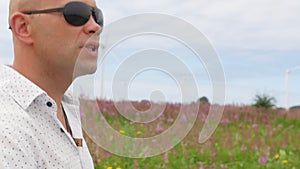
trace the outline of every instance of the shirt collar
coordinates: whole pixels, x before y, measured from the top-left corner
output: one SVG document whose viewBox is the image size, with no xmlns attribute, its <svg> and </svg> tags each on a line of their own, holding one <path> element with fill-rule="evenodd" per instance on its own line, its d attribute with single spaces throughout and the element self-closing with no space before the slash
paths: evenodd
<svg viewBox="0 0 300 169">
<path fill-rule="evenodd" d="M 68 90 L 67 90 L 63 97 L 62 102 L 69 104 L 76 105 L 74 106 L 79 106 L 80 102 L 79 104 L 79 99 L 74 97 L 72 93 L 72 90 L 70 89 Z"/>
<path fill-rule="evenodd" d="M 34 99 L 41 95 L 41 94 L 45 94 L 45 91 L 44 91 L 28 79 L 12 68 L 8 66 L 4 65 L 0 65 L 0 88 L 6 93 L 12 97 L 23 109 L 27 109 Z"/>
<path fill-rule="evenodd" d="M 44 91 L 39 87 L 31 81 L 9 66 L 0 64 L 0 89 L 1 89 L 6 93 L 10 95 L 18 104 L 22 106 L 23 109 L 27 109 L 32 102 L 39 96 L 47 93 Z M 62 100 L 64 103 L 76 106 L 79 106 L 79 100 L 73 97 L 71 88 L 64 95 Z"/>
</svg>

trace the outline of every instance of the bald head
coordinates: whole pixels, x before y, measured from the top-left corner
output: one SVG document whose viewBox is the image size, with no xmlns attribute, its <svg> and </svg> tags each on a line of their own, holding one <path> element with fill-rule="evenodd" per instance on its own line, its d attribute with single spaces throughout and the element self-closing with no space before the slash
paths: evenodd
<svg viewBox="0 0 300 169">
<path fill-rule="evenodd" d="M 10 19 L 12 14 L 18 11 L 24 11 L 31 10 L 35 8 L 36 8 L 42 4 L 40 3 L 44 0 L 10 0 L 9 11 L 9 19 Z"/>
</svg>

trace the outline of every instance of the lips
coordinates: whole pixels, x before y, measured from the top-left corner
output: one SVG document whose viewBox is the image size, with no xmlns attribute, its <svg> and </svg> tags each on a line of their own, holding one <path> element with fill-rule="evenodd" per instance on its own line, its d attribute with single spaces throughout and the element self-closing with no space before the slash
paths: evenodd
<svg viewBox="0 0 300 169">
<path fill-rule="evenodd" d="M 90 42 L 86 43 L 83 47 L 83 49 L 84 49 L 91 55 L 98 55 L 98 53 L 99 43 L 97 42 Z"/>
<path fill-rule="evenodd" d="M 92 52 L 93 52 L 97 51 L 95 50 L 98 49 L 96 45 L 90 45 L 92 44 L 85 46 L 85 48 Z"/>
</svg>

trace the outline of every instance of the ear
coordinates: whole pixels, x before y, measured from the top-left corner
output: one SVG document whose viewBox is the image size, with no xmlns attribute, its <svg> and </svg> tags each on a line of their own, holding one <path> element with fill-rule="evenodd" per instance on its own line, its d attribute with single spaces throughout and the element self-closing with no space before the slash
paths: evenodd
<svg viewBox="0 0 300 169">
<path fill-rule="evenodd" d="M 17 12 L 13 14 L 10 19 L 10 26 L 13 33 L 15 37 L 21 41 L 26 44 L 31 45 L 33 42 L 31 35 L 31 31 L 29 23 L 30 19 L 29 16 L 24 14 L 20 12 Z"/>
</svg>

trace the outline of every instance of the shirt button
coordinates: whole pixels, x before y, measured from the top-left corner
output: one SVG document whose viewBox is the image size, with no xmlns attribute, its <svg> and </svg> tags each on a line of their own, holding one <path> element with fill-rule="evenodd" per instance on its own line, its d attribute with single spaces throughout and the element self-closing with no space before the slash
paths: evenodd
<svg viewBox="0 0 300 169">
<path fill-rule="evenodd" d="M 48 107 L 52 107 L 52 103 L 50 102 L 48 102 L 46 103 Z"/>
</svg>

